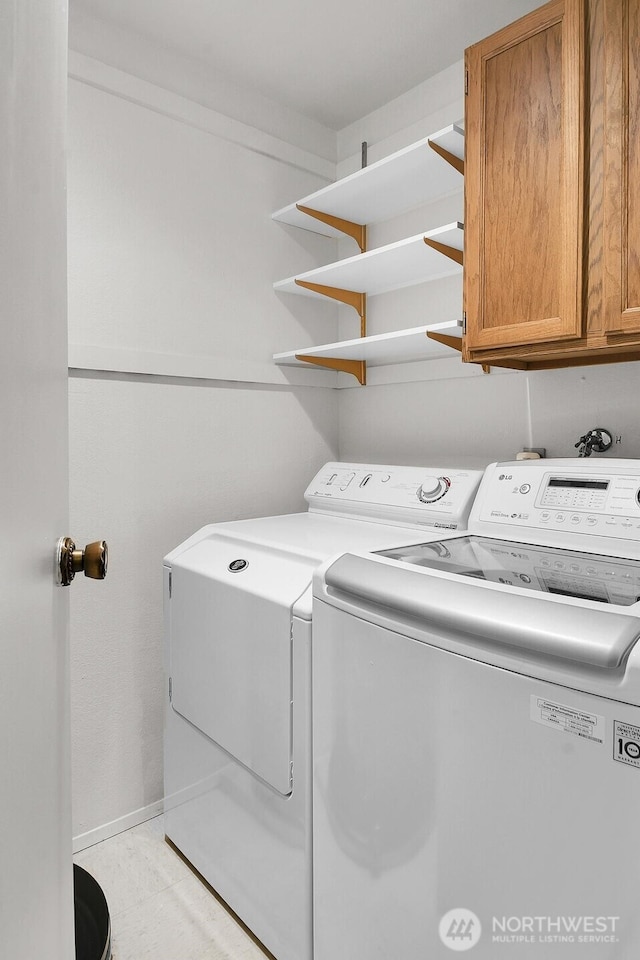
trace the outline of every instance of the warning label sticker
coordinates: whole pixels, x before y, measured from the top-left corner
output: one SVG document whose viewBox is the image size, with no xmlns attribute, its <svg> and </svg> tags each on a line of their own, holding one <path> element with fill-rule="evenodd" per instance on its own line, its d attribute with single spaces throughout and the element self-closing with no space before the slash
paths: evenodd
<svg viewBox="0 0 640 960">
<path fill-rule="evenodd" d="M 640 768 L 640 727 L 619 721 L 614 721 L 614 732 L 613 755 L 614 760 Z"/>
<path fill-rule="evenodd" d="M 604 744 L 606 717 L 589 712 L 578 710 L 568 705 L 557 703 L 531 694 L 530 701 L 530 717 L 532 721 L 557 729 L 569 734 L 598 743 Z"/>
</svg>

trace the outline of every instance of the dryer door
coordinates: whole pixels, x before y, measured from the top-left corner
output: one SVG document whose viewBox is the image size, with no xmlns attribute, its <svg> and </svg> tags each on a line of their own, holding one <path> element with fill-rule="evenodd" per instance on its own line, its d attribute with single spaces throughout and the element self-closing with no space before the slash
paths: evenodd
<svg viewBox="0 0 640 960">
<path fill-rule="evenodd" d="M 170 668 L 173 709 L 260 778 L 284 795 L 291 793 L 292 725 L 292 668 L 291 607 L 309 584 L 315 560 L 222 536 L 213 536 L 194 545 L 173 563 L 169 612 Z"/>
</svg>

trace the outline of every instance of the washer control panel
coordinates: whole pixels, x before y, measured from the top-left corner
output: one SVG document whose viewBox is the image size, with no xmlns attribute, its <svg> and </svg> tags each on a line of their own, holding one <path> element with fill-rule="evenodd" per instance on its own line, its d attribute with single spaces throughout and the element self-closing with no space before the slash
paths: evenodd
<svg viewBox="0 0 640 960">
<path fill-rule="evenodd" d="M 540 501 L 540 506 L 578 510 L 601 511 L 606 508 L 607 495 L 611 481 L 607 480 L 583 478 L 549 476 Z"/>
<path fill-rule="evenodd" d="M 311 511 L 349 515 L 360 515 L 386 523 L 426 524 L 447 529 L 458 529 L 465 526 L 477 488 L 482 477 L 482 471 L 439 468 L 354 464 L 331 462 L 324 466 L 314 478 L 304 494 Z"/>
<path fill-rule="evenodd" d="M 487 468 L 472 515 L 472 522 L 508 525 L 518 528 L 534 528 L 636 540 L 640 540 L 640 462 L 633 460 L 593 461 L 577 460 L 544 460 L 494 464 Z"/>
</svg>

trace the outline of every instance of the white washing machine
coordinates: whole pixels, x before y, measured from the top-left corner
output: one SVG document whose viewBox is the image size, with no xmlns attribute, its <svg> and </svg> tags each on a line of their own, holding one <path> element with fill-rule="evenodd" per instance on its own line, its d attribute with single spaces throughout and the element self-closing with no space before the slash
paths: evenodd
<svg viewBox="0 0 640 960">
<path fill-rule="evenodd" d="M 329 463 L 314 478 L 305 494 L 309 507 L 306 513 L 207 525 L 165 558 L 166 659 L 168 690 L 165 731 L 165 831 L 171 840 L 278 960 L 310 960 L 312 955 L 311 720 L 310 702 L 312 617 L 311 582 L 313 571 L 324 559 L 349 549 L 370 550 L 421 541 L 464 526 L 481 476 L 479 471 Z"/>
<path fill-rule="evenodd" d="M 640 461 L 593 459 L 505 463 L 488 466 L 470 516 L 468 533 L 374 554 L 353 551 L 323 565 L 314 578 L 313 715 L 314 737 L 314 960 L 436 960 L 469 950 L 474 960 L 635 959 L 640 956 L 640 593 Z"/>
</svg>

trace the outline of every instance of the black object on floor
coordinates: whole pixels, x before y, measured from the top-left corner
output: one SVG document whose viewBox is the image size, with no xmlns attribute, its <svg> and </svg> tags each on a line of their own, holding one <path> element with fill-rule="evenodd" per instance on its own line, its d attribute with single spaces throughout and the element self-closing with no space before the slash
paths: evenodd
<svg viewBox="0 0 640 960">
<path fill-rule="evenodd" d="M 75 930 L 76 960 L 111 960 L 111 935 L 109 911 L 102 889 L 94 878 L 82 868 L 74 863 L 73 867 L 74 883 Z"/>
</svg>

